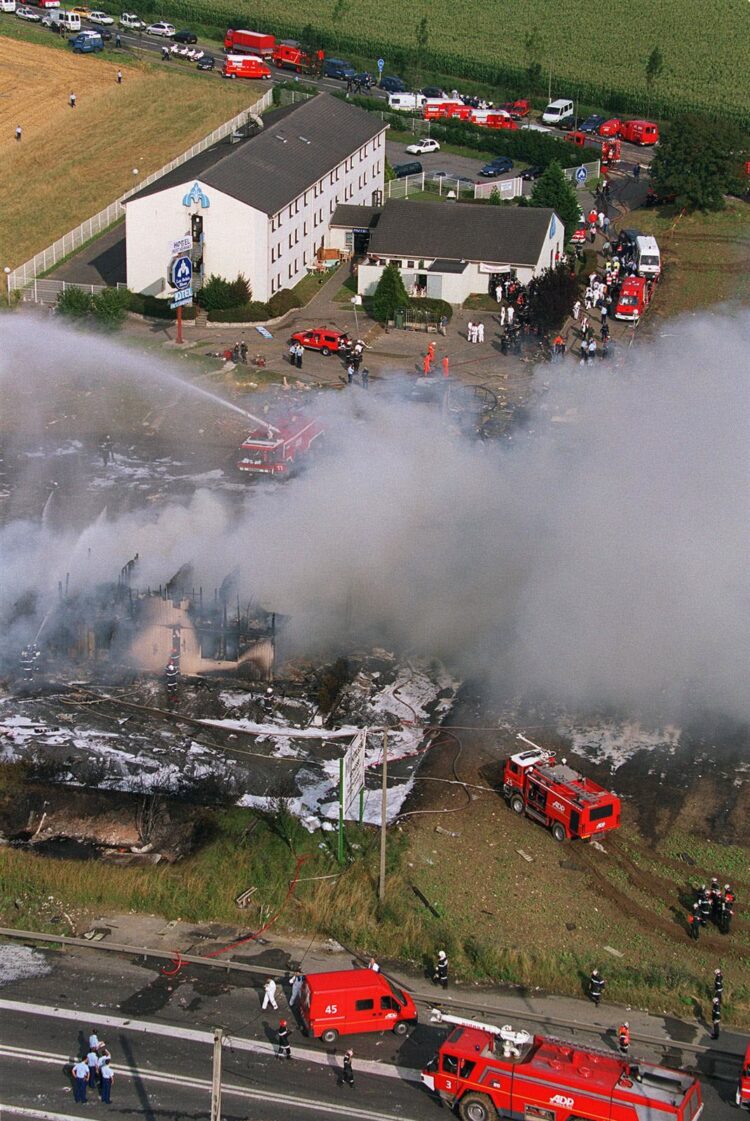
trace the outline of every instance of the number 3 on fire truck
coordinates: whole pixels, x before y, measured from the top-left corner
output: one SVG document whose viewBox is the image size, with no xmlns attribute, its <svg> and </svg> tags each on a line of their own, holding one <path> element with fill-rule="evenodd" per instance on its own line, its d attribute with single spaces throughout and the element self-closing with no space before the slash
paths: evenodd
<svg viewBox="0 0 750 1121">
<path fill-rule="evenodd" d="M 330 1014 L 332 1015 L 337 1014 L 337 1004 L 330 1004 L 326 1006 L 325 1011 L 326 1014 Z"/>
</svg>

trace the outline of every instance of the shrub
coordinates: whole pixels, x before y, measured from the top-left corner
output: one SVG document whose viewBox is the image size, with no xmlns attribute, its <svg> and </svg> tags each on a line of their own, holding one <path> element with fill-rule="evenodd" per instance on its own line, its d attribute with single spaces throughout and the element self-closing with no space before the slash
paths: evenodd
<svg viewBox="0 0 750 1121">
<path fill-rule="evenodd" d="M 252 301 L 242 305 L 229 308 L 218 309 L 208 314 L 211 322 L 239 323 L 263 321 L 271 317 L 268 304 L 260 301 Z"/>
<path fill-rule="evenodd" d="M 85 319 L 92 311 L 92 296 L 76 285 L 68 285 L 57 295 L 56 306 L 58 313 L 72 319 Z"/>
<path fill-rule="evenodd" d="M 235 281 L 231 282 L 218 275 L 210 275 L 196 295 L 196 302 L 208 312 L 236 307 L 248 303 L 251 297 L 250 287 L 244 277 L 238 276 Z"/>
<path fill-rule="evenodd" d="M 232 296 L 232 306 L 243 306 L 252 302 L 252 292 L 250 284 L 243 274 L 239 274 L 237 278 L 229 285 Z"/>
<path fill-rule="evenodd" d="M 299 298 L 292 289 L 282 289 L 271 296 L 268 302 L 269 317 L 273 318 L 281 316 L 292 310 L 301 306 L 301 302 Z"/>
<path fill-rule="evenodd" d="M 425 297 L 427 298 L 414 298 L 410 300 L 410 307 L 416 313 L 422 313 L 422 317 L 427 320 L 433 321 L 437 321 L 444 316 L 450 321 L 453 309 L 449 303 L 440 299 Z"/>
<path fill-rule="evenodd" d="M 127 290 L 114 288 L 107 288 L 102 292 L 95 295 L 91 301 L 91 311 L 94 318 L 100 326 L 112 330 L 121 328 L 126 319 L 129 304 Z"/>
<path fill-rule="evenodd" d="M 176 319 L 176 310 L 170 308 L 168 300 L 138 293 L 127 291 L 127 304 L 128 310 L 151 318 Z M 183 319 L 191 320 L 195 318 L 195 308 L 187 305 L 183 310 Z"/>
</svg>

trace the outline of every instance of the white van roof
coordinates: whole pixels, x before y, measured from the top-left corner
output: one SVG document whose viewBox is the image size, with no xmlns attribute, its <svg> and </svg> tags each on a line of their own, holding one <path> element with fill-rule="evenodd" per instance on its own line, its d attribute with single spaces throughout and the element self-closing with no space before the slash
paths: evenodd
<svg viewBox="0 0 750 1121">
<path fill-rule="evenodd" d="M 554 108 L 561 108 L 570 104 L 572 104 L 572 98 L 560 98 L 550 102 L 547 107 L 547 110 Z"/>
<path fill-rule="evenodd" d="M 636 240 L 636 245 L 639 252 L 644 253 L 659 255 L 659 248 L 657 240 L 653 236 L 647 235 L 639 235 Z"/>
</svg>

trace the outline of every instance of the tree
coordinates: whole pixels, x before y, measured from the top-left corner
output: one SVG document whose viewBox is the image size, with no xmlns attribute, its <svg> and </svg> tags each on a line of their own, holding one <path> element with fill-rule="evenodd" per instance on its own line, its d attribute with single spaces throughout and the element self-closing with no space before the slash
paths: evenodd
<svg viewBox="0 0 750 1121">
<path fill-rule="evenodd" d="M 207 279 L 205 283 L 196 296 L 196 302 L 208 312 L 243 306 L 250 302 L 252 295 L 249 283 L 244 276 L 240 275 L 231 282 L 220 276 L 211 274 Z"/>
<path fill-rule="evenodd" d="M 663 196 L 674 196 L 677 207 L 693 210 L 718 210 L 724 207 L 726 193 L 742 193 L 744 189 L 744 161 L 748 158 L 749 140 L 739 127 L 729 122 L 694 114 L 687 114 L 674 120 L 661 139 L 651 166 L 651 182 L 657 194 Z"/>
<path fill-rule="evenodd" d="M 428 20 L 426 16 L 423 16 L 419 21 L 416 27 L 416 32 L 415 34 L 417 46 L 422 50 L 427 48 L 429 40 L 429 33 Z"/>
<path fill-rule="evenodd" d="M 580 210 L 575 190 L 570 181 L 566 179 L 560 165 L 553 160 L 535 183 L 529 205 L 536 207 L 548 207 L 553 208 L 565 227 L 566 239 L 571 237 L 578 225 Z"/>
<path fill-rule="evenodd" d="M 56 307 L 59 314 L 72 319 L 84 319 L 90 314 L 92 302 L 91 294 L 86 292 L 81 288 L 75 285 L 66 285 L 62 291 L 57 294 Z"/>
<path fill-rule="evenodd" d="M 396 309 L 408 307 L 410 303 L 399 268 L 391 263 L 384 268 L 372 299 L 372 311 L 375 318 L 380 322 L 384 323 L 393 318 Z"/>
<path fill-rule="evenodd" d="M 491 191 L 489 197 L 489 203 L 492 205 L 501 205 L 503 200 L 500 192 L 497 186 L 494 186 Z"/>
<path fill-rule="evenodd" d="M 648 86 L 651 88 L 653 84 L 662 74 L 664 66 L 663 54 L 659 46 L 655 45 L 646 63 L 645 71 L 645 75 Z"/>
<path fill-rule="evenodd" d="M 129 292 L 125 289 L 105 288 L 102 292 L 94 295 L 91 301 L 91 311 L 94 318 L 100 326 L 112 330 L 120 329 L 126 320 L 129 300 Z"/>
<path fill-rule="evenodd" d="M 578 283 L 575 272 L 567 261 L 562 260 L 555 267 L 546 270 L 539 276 L 532 279 L 528 286 L 528 313 L 531 322 L 545 333 L 559 328 L 569 314 L 577 297 Z"/>
</svg>

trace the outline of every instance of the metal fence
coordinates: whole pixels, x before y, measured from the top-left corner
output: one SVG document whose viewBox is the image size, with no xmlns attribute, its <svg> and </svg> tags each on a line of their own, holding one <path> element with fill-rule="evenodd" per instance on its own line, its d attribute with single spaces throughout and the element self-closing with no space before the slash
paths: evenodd
<svg viewBox="0 0 750 1121">
<path fill-rule="evenodd" d="M 422 173 L 386 182 L 384 191 L 386 199 L 407 198 L 416 195 L 433 195 L 438 198 L 457 199 L 489 199 L 494 191 L 498 192 L 502 200 L 509 200 L 523 194 L 523 180 L 517 176 L 510 179 L 476 183 L 467 178 L 446 175 L 434 176 L 434 173 Z"/>
<path fill-rule="evenodd" d="M 598 179 L 601 173 L 601 163 L 598 159 L 591 162 L 583 164 L 577 167 L 568 168 L 564 169 L 564 174 L 567 179 L 572 180 L 577 189 L 591 188 L 592 184 Z M 586 172 L 585 176 L 580 173 L 583 168 Z"/>
<path fill-rule="evenodd" d="M 61 237 L 50 246 L 13 270 L 7 280 L 11 289 L 23 289 L 43 273 L 123 217 L 124 211 L 123 204 L 128 198 L 247 123 L 248 119 L 258 115 L 272 104 L 272 91 L 268 90 L 260 99 L 247 109 L 219 126 L 205 137 L 157 171 L 143 179 L 104 209 Z"/>
<path fill-rule="evenodd" d="M 37 303 L 54 306 L 60 293 L 71 287 L 78 288 L 91 295 L 95 295 L 106 290 L 108 286 L 103 284 L 94 284 L 80 283 L 50 279 L 41 279 L 35 278 L 22 289 L 22 302 Z M 126 284 L 118 283 L 116 288 L 126 288 Z"/>
</svg>

